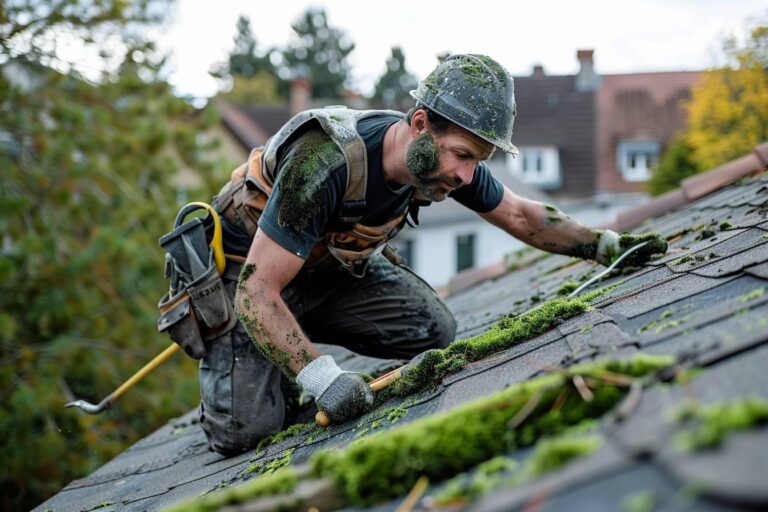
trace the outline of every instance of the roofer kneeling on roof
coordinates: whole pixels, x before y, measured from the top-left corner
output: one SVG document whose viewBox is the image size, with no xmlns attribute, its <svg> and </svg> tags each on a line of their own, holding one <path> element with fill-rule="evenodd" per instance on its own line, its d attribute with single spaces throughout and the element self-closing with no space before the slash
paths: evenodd
<svg viewBox="0 0 768 512">
<path fill-rule="evenodd" d="M 323 355 L 313 343 L 340 345 L 363 355 L 382 358 L 411 358 L 429 349 L 445 347 L 455 339 L 455 318 L 430 286 L 409 270 L 387 244 L 410 218 L 417 223 L 418 208 L 450 197 L 523 242 L 547 251 L 590 259 L 606 264 L 630 246 L 637 244 L 640 237 L 590 229 L 546 205 L 517 196 L 493 176 L 485 163 L 496 148 L 517 155 L 511 137 L 516 110 L 512 78 L 501 65 L 484 55 L 454 55 L 444 60 L 412 93 L 416 104 L 406 115 L 392 111 L 355 111 L 340 107 L 311 110 L 296 115 L 236 171 L 211 204 L 221 216 L 225 251 L 229 256 L 221 279 L 240 321 L 186 351 L 200 359 L 200 422 L 213 450 L 226 454 L 240 453 L 295 420 L 298 409 L 297 383 L 335 423 L 363 414 L 373 402 L 372 391 L 359 374 L 342 370 L 330 355 Z M 666 249 L 666 240 L 655 234 L 641 237 L 652 242 L 632 255 L 635 264 Z M 205 223 L 213 230 L 210 216 Z"/>
</svg>

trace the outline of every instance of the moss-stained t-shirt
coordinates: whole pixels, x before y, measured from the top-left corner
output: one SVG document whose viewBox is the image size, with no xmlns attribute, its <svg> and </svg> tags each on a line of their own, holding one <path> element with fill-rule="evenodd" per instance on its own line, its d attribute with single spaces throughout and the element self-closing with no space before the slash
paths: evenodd
<svg viewBox="0 0 768 512">
<path fill-rule="evenodd" d="M 318 128 L 312 128 L 293 141 L 278 157 L 278 178 L 259 222 L 259 228 L 286 250 L 306 259 L 315 243 L 327 232 L 345 230 L 351 226 L 340 221 L 340 212 L 347 181 L 347 171 L 342 154 L 332 141 Z M 372 226 L 381 225 L 407 209 L 413 190 L 413 186 L 390 184 L 384 179 L 382 146 L 386 130 L 401 118 L 391 115 L 380 115 L 361 120 L 358 125 L 358 130 L 366 146 L 368 162 L 368 180 L 366 192 L 366 209 L 361 223 Z M 482 213 L 492 210 L 501 202 L 503 187 L 482 161 L 476 168 L 472 183 L 453 192 L 450 196 L 472 210 Z M 226 252 L 246 255 L 251 239 L 232 225 L 224 227 Z"/>
</svg>

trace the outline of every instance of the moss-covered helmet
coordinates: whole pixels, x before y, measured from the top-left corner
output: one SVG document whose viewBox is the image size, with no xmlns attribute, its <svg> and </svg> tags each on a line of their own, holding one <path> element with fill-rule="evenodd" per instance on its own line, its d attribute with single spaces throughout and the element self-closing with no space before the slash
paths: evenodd
<svg viewBox="0 0 768 512">
<path fill-rule="evenodd" d="M 503 67 L 494 60 L 484 55 L 468 54 L 459 54 L 448 57 L 420 82 L 416 90 L 410 92 L 411 96 L 426 107 L 508 153 L 518 155 L 518 150 L 511 142 L 516 109 L 513 79 Z"/>
</svg>

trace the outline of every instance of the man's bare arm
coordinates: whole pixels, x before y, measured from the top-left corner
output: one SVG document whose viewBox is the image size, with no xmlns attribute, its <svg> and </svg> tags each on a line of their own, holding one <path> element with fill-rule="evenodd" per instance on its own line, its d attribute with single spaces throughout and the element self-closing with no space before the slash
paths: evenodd
<svg viewBox="0 0 768 512">
<path fill-rule="evenodd" d="M 480 215 L 486 220 L 526 243 L 545 251 L 593 260 L 607 266 L 619 256 L 632 247 L 643 242 L 647 243 L 623 261 L 623 265 L 639 265 L 645 262 L 655 254 L 664 254 L 668 248 L 666 240 L 659 234 L 653 232 L 641 234 L 618 234 L 609 230 L 591 229 L 577 222 L 555 207 L 520 197 L 504 186 L 504 194 L 501 202 L 495 209 Z"/>
<path fill-rule="evenodd" d="M 495 209 L 481 215 L 484 219 L 524 242 L 545 251 L 590 259 L 595 258 L 601 231 L 591 229 L 573 220 L 555 207 L 520 197 L 504 186 L 504 194 L 501 202 Z"/>
<path fill-rule="evenodd" d="M 296 319 L 281 297 L 281 291 L 295 276 L 304 264 L 304 260 L 279 245 L 259 229 L 253 240 L 245 263 L 241 271 L 235 299 L 238 316 L 253 341 L 266 357 L 284 373 L 292 379 L 309 363 L 321 355 L 319 351 L 304 334 Z"/>
</svg>

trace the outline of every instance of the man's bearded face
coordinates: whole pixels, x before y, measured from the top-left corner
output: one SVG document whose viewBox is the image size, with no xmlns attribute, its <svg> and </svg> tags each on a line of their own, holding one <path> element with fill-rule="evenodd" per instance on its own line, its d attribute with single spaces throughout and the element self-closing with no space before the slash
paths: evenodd
<svg viewBox="0 0 768 512">
<path fill-rule="evenodd" d="M 436 202 L 443 201 L 451 191 L 463 185 L 461 180 L 455 177 L 441 176 L 440 171 L 440 148 L 431 133 L 427 131 L 412 141 L 406 152 L 406 163 L 415 184 L 428 200 Z"/>
</svg>

